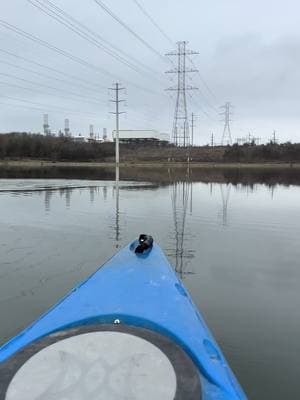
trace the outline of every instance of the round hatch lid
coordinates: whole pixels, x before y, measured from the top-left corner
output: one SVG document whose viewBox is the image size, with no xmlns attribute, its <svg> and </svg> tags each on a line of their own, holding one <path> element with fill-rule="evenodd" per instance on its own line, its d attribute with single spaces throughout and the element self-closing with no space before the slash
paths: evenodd
<svg viewBox="0 0 300 400">
<path fill-rule="evenodd" d="M 197 369 L 192 361 L 182 349 L 170 339 L 151 330 L 119 324 L 104 324 L 100 325 L 83 326 L 56 332 L 26 347 L 11 357 L 0 366 L 0 400 L 143 400 L 197 400 L 201 398 L 200 377 Z"/>
</svg>

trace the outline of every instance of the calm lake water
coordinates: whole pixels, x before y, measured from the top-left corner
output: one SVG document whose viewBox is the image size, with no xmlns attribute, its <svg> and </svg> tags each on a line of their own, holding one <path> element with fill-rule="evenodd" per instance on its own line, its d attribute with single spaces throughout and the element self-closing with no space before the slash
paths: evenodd
<svg viewBox="0 0 300 400">
<path fill-rule="evenodd" d="M 181 177 L 162 182 L 156 177 L 155 182 L 121 181 L 118 192 L 112 180 L 60 179 L 0 179 L 0 344 L 14 335 L 37 317 L 75 285 L 94 271 L 118 249 L 142 233 L 151 233 L 164 250 L 186 285 L 250 399 L 265 400 L 300 399 L 299 375 L 300 333 L 300 186 L 276 184 L 276 176 L 270 184 L 240 184 L 227 178 L 226 182 L 200 182 L 194 176 L 193 181 Z"/>
</svg>

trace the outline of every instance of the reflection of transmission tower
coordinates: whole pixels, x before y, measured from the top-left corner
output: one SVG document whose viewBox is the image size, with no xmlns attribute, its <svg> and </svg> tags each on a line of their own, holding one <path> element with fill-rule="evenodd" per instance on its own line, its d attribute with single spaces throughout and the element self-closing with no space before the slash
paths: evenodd
<svg viewBox="0 0 300 400">
<path fill-rule="evenodd" d="M 180 182 L 174 182 L 172 185 L 172 190 L 171 194 L 173 213 L 175 233 L 175 270 L 180 276 L 182 278 L 190 272 L 184 271 L 184 257 L 186 256 L 184 248 L 185 236 L 185 232 L 186 216 L 192 184 L 190 181 L 184 181 Z"/>
<path fill-rule="evenodd" d="M 221 184 L 220 185 L 222 201 L 222 213 L 223 225 L 226 226 L 227 224 L 227 216 L 228 204 L 231 188 L 231 184 L 225 184 L 227 185 Z"/>
<path fill-rule="evenodd" d="M 186 56 L 188 55 L 199 54 L 186 48 L 187 42 L 183 41 L 177 42 L 178 50 L 165 54 L 168 56 L 176 56 L 178 59 L 177 63 L 177 67 L 171 70 L 167 71 L 167 73 L 172 73 L 177 74 L 177 85 L 166 90 L 177 92 L 176 102 L 173 125 L 173 141 L 176 146 L 190 146 L 190 141 L 188 115 L 186 96 L 186 91 L 191 90 L 198 89 L 186 84 L 186 76 L 188 73 L 197 72 L 197 70 L 195 69 L 186 68 Z"/>
<path fill-rule="evenodd" d="M 226 102 L 224 106 L 220 107 L 225 110 L 220 114 L 224 116 L 224 126 L 223 133 L 222 137 L 221 144 L 224 145 L 232 144 L 232 139 L 231 134 L 230 123 L 231 119 L 230 118 L 232 114 L 231 108 L 233 107 L 230 102 Z"/>
<path fill-rule="evenodd" d="M 45 207 L 45 211 L 48 212 L 50 211 L 50 202 L 52 195 L 52 191 L 50 190 L 45 190 L 45 196 L 44 201 Z"/>
</svg>

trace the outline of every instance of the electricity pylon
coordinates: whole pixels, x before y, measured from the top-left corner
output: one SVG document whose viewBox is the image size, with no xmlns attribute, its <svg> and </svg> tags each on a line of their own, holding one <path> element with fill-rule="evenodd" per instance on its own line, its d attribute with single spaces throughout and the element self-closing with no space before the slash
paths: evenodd
<svg viewBox="0 0 300 400">
<path fill-rule="evenodd" d="M 225 105 L 220 107 L 221 108 L 225 110 L 219 114 L 224 116 L 224 126 L 223 133 L 222 137 L 221 144 L 224 145 L 232 144 L 232 139 L 230 125 L 232 113 L 231 109 L 233 107 L 230 102 L 226 102 Z"/>
<path fill-rule="evenodd" d="M 166 54 L 168 56 L 177 56 L 177 67 L 165 73 L 170 73 L 177 74 L 177 85 L 166 90 L 177 92 L 173 126 L 173 143 L 177 146 L 181 146 L 186 147 L 190 145 L 189 125 L 187 104 L 186 97 L 186 92 L 189 90 L 194 90 L 198 88 L 186 84 L 186 77 L 188 73 L 197 72 L 197 69 L 186 68 L 186 58 L 190 55 L 197 54 L 199 53 L 186 49 L 187 43 L 186 41 L 177 42 L 177 50 Z"/>
</svg>

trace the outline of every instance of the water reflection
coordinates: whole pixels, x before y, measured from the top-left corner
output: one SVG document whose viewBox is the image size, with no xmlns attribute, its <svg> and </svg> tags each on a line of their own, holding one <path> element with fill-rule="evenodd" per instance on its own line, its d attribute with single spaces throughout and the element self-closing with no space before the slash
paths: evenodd
<svg viewBox="0 0 300 400">
<path fill-rule="evenodd" d="M 173 181 L 171 188 L 171 197 L 174 226 L 174 247 L 172 255 L 175 260 L 174 267 L 176 272 L 183 278 L 187 275 L 193 273 L 187 270 L 187 264 L 186 260 L 190 252 L 186 248 L 187 243 L 186 238 L 186 226 L 187 210 L 189 205 L 190 216 L 192 213 L 193 208 L 192 201 L 192 189 L 193 185 L 190 179 L 190 171 L 188 167 L 186 174 L 186 179 L 181 181 Z"/>
<path fill-rule="evenodd" d="M 142 167 L 136 174 L 144 183 L 151 174 L 155 176 L 150 179 L 155 185 L 126 182 L 124 177 L 133 176 L 122 172 L 119 184 L 111 176 L 109 182 L 100 181 L 36 180 L 0 181 L 1 222 L 0 227 L 0 312 L 2 323 L 0 327 L 0 343 L 4 341 L 26 326 L 74 286 L 94 272 L 95 268 L 114 254 L 117 246 L 123 246 L 142 229 L 153 234 L 170 259 L 171 263 L 184 280 L 196 303 L 207 316 L 208 323 L 219 339 L 236 373 L 253 399 L 268 399 L 297 398 L 299 362 L 298 358 L 300 309 L 299 287 L 300 277 L 299 261 L 300 257 L 299 237 L 300 233 L 300 187 L 292 184 L 297 176 L 289 174 L 288 180 L 283 181 L 284 175 L 272 176 L 267 172 L 257 178 L 249 173 L 243 176 L 240 172 L 198 171 L 164 171 L 162 175 L 156 170 L 148 172 Z M 272 384 L 281 381 L 280 391 Z M 264 340 L 271 333 L 273 340 Z"/>
<path fill-rule="evenodd" d="M 273 201 L 274 197 L 275 187 L 277 186 L 274 185 L 270 187 L 271 198 Z"/>
<path fill-rule="evenodd" d="M 103 189 L 103 195 L 104 201 L 107 201 L 107 193 L 108 189 L 107 186 L 104 186 Z"/>
<path fill-rule="evenodd" d="M 71 189 L 66 189 L 65 192 L 66 208 L 69 209 L 71 204 L 71 196 L 72 192 Z"/>
<path fill-rule="evenodd" d="M 47 213 L 50 212 L 50 202 L 52 195 L 52 194 L 51 190 L 47 190 L 45 191 L 44 200 L 45 210 Z"/>
<path fill-rule="evenodd" d="M 231 189 L 231 185 L 230 183 L 228 184 L 220 184 L 221 197 L 222 201 L 222 222 L 223 226 L 227 226 L 228 222 L 227 213 L 228 209 L 228 205 L 230 194 Z"/>
<path fill-rule="evenodd" d="M 119 205 L 120 207 L 119 198 L 120 194 L 119 193 L 119 166 L 116 166 L 115 181 L 115 196 L 116 200 L 115 211 L 115 247 L 118 248 L 119 248 L 120 235 L 120 214 Z"/>
<path fill-rule="evenodd" d="M 46 213 L 49 213 L 51 210 L 51 200 L 54 194 L 58 192 L 61 198 L 64 197 L 65 199 L 65 208 L 70 210 L 71 206 L 71 198 L 73 193 L 77 190 L 83 189 L 78 187 L 60 187 L 59 189 L 55 188 L 45 188 L 42 192 L 42 190 L 27 191 L 26 194 L 31 196 L 36 193 L 40 195 L 44 192 L 44 208 Z M 99 193 L 100 188 L 96 186 L 89 186 L 87 189 L 89 190 L 90 200 L 91 205 L 95 202 L 95 195 Z M 107 188 L 105 185 L 103 188 L 103 196 L 104 200 L 107 200 Z M 20 195 L 21 193 L 15 193 L 15 195 Z M 21 194 L 24 195 L 24 193 Z"/>
<path fill-rule="evenodd" d="M 90 203 L 93 204 L 95 199 L 95 189 L 94 187 L 90 187 L 89 189 L 90 197 Z"/>
</svg>

